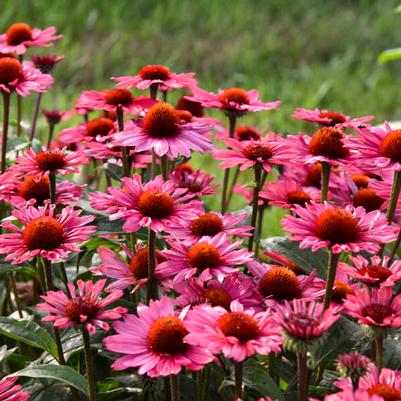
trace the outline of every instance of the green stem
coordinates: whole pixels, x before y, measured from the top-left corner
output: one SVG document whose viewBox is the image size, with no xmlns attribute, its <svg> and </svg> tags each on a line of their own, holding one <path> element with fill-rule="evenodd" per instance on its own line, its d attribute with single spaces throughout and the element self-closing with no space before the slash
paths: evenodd
<svg viewBox="0 0 401 401">
<path fill-rule="evenodd" d="M 12 291 L 13 291 L 15 300 L 16 308 L 20 319 L 24 318 L 23 317 L 22 310 L 21 301 L 18 295 L 18 293 L 15 275 L 14 272 L 10 272 L 9 274 Z"/>
<path fill-rule="evenodd" d="M 86 372 L 88 383 L 89 401 L 96 401 L 96 387 L 94 373 L 94 367 L 91 349 L 90 342 L 90 338 L 89 333 L 84 326 L 81 330 L 83 339 L 85 359 L 86 368 Z"/>
<path fill-rule="evenodd" d="M 54 123 L 50 123 L 48 124 L 49 126 L 48 138 L 47 145 L 48 150 L 50 147 L 53 136 L 55 125 Z"/>
<path fill-rule="evenodd" d="M 251 236 L 249 237 L 248 248 L 249 251 L 252 251 L 255 234 L 257 217 L 258 209 L 258 203 L 260 186 L 261 174 L 261 168 L 260 164 L 256 164 L 254 170 L 255 177 L 254 184 L 253 196 L 252 205 L 251 226 L 254 228 L 253 229 Z"/>
<path fill-rule="evenodd" d="M 307 361 L 307 357 L 305 353 L 299 352 L 297 354 L 298 380 L 298 401 L 307 401 L 308 385 L 308 376 Z"/>
<path fill-rule="evenodd" d="M 324 309 L 327 309 L 330 305 L 331 300 L 333 291 L 333 288 L 335 280 L 336 272 L 338 261 L 339 261 L 340 253 L 336 254 L 335 255 L 331 249 L 330 251 L 328 263 L 328 268 L 326 280 L 326 290 L 324 300 Z"/>
<path fill-rule="evenodd" d="M 376 344 L 376 365 L 379 372 L 380 373 L 383 366 L 383 347 L 384 339 L 383 332 L 382 328 L 378 327 L 375 331 L 376 331 L 376 336 L 375 340 Z"/>
<path fill-rule="evenodd" d="M 395 171 L 394 174 L 392 187 L 391 194 L 388 207 L 387 210 L 386 216 L 388 221 L 392 223 L 397 205 L 401 187 L 401 172 L 399 171 Z"/>
<path fill-rule="evenodd" d="M 168 160 L 166 155 L 165 155 L 160 158 L 161 168 L 161 170 L 162 176 L 164 180 L 168 180 Z"/>
<path fill-rule="evenodd" d="M 21 135 L 21 131 L 22 113 L 22 96 L 18 94 L 17 97 L 17 136 L 19 136 Z"/>
<path fill-rule="evenodd" d="M 50 194 L 50 202 L 53 204 L 55 204 L 56 200 L 56 178 L 55 171 L 50 171 L 49 176 Z"/>
<path fill-rule="evenodd" d="M 155 278 L 154 272 L 155 268 L 155 243 L 156 235 L 153 230 L 149 228 L 148 231 L 148 271 L 147 294 L 147 300 L 148 302 L 153 299 L 157 299 L 157 284 Z"/>
<path fill-rule="evenodd" d="M 72 297 L 72 295 L 68 286 L 68 277 L 66 271 L 65 264 L 66 263 L 62 262 L 60 264 L 60 269 L 63 282 L 63 283 L 65 287 L 66 293 L 69 299 L 73 298 Z"/>
<path fill-rule="evenodd" d="M 156 100 L 157 98 L 158 88 L 158 84 L 151 84 L 150 89 L 149 87 L 150 91 L 150 95 L 151 99 L 152 99 Z"/>
<path fill-rule="evenodd" d="M 156 162 L 157 158 L 156 154 L 152 148 L 152 154 L 151 171 L 151 176 L 152 180 L 157 174 L 157 164 Z"/>
<path fill-rule="evenodd" d="M 265 207 L 264 205 L 259 205 L 258 208 L 258 214 L 257 233 L 259 238 L 261 238 L 263 233 L 263 219 L 264 215 Z M 258 256 L 260 244 L 260 242 L 259 240 L 256 244 L 255 251 L 255 255 Z"/>
<path fill-rule="evenodd" d="M 206 365 L 204 368 L 204 380 L 201 384 L 202 388 L 201 392 L 200 401 L 208 401 L 209 387 L 211 373 L 211 369 L 210 365 Z"/>
<path fill-rule="evenodd" d="M 327 201 L 328 196 L 329 184 L 330 175 L 331 169 L 331 165 L 326 162 L 322 162 L 322 169 L 321 182 L 322 180 L 321 187 L 321 200 L 322 202 Z"/>
<path fill-rule="evenodd" d="M 235 385 L 235 399 L 239 399 L 237 398 L 243 399 L 243 368 L 242 363 L 237 363 L 236 361 L 234 365 Z"/>
<path fill-rule="evenodd" d="M 129 161 L 128 150 L 126 146 L 122 146 L 122 152 L 123 172 L 125 177 L 129 177 L 130 175 L 130 165 Z M 123 111 L 122 107 L 118 106 L 117 105 L 116 111 L 118 124 L 118 128 L 120 132 L 124 130 L 124 118 Z"/>
<path fill-rule="evenodd" d="M 6 163 L 7 145 L 8 133 L 9 123 L 10 101 L 10 94 L 7 93 L 3 91 L 2 93 L 3 95 L 3 124 L 2 141 L 1 164 L 1 172 L 4 173 L 6 169 Z"/>
<path fill-rule="evenodd" d="M 238 165 L 235 171 L 234 176 L 230 185 L 230 187 L 228 191 L 228 196 L 225 203 L 226 208 L 228 209 L 231 202 L 232 197 L 234 192 L 233 191 L 235 185 L 236 185 L 240 172 L 240 168 Z"/>
<path fill-rule="evenodd" d="M 33 140 L 35 136 L 37 122 L 40 108 L 40 105 L 43 94 L 42 92 L 39 92 L 36 99 L 34 113 L 31 125 L 31 129 L 29 139 L 29 148 L 32 144 Z"/>
<path fill-rule="evenodd" d="M 180 399 L 180 393 L 179 389 L 178 376 L 176 375 L 170 375 L 170 382 L 171 400 L 169 401 L 179 401 Z"/>
</svg>

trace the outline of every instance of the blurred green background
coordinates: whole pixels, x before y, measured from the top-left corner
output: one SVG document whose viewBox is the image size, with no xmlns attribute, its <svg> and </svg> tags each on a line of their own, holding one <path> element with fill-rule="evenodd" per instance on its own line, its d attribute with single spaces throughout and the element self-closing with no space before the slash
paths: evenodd
<svg viewBox="0 0 401 401">
<path fill-rule="evenodd" d="M 243 119 L 242 123 L 253 123 L 287 133 L 313 129 L 311 125 L 293 119 L 289 116 L 297 106 L 326 108 L 357 116 L 372 114 L 378 116 L 376 121 L 400 119 L 401 113 L 400 98 L 401 62 L 379 65 L 376 58 L 384 49 L 401 45 L 400 25 L 401 16 L 393 11 L 400 1 L 394 0 L 195 0 L 1 0 L 0 20 L 3 32 L 13 22 L 25 22 L 41 28 L 53 25 L 65 36 L 55 47 L 45 51 L 65 55 L 65 60 L 55 69 L 56 85 L 44 98 L 44 105 L 51 108 L 69 109 L 81 89 L 102 89 L 112 84 L 108 77 L 136 73 L 141 66 L 151 63 L 164 64 L 177 72 L 195 71 L 201 86 L 211 91 L 230 86 L 259 89 L 263 100 L 283 100 L 281 110 L 250 115 Z"/>
</svg>

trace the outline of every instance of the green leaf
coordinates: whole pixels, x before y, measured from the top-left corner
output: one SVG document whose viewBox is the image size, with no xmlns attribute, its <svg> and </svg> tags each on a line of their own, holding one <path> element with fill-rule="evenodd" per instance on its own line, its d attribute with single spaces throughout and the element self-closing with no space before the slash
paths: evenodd
<svg viewBox="0 0 401 401">
<path fill-rule="evenodd" d="M 107 175 L 111 178 L 116 180 L 120 180 L 124 175 L 122 167 L 112 163 L 104 163 L 104 165 L 102 167 L 105 171 Z"/>
<path fill-rule="evenodd" d="M 86 379 L 71 367 L 62 365 L 38 365 L 29 367 L 16 372 L 8 376 L 19 376 L 42 379 L 53 379 L 57 381 L 63 382 L 69 386 L 73 387 L 81 392 L 86 395 L 88 394 L 87 389 L 88 384 Z"/>
<path fill-rule="evenodd" d="M 401 344 L 397 341 L 393 339 L 386 339 L 384 342 L 383 363 L 386 368 L 390 368 L 398 371 L 401 367 Z"/>
<path fill-rule="evenodd" d="M 34 322 L 29 320 L 18 320 L 6 317 L 0 317 L 0 334 L 15 340 L 46 351 L 55 357 L 57 356 L 57 350 L 56 345 L 51 335 L 40 326 Z"/>
<path fill-rule="evenodd" d="M 385 63 L 387 62 L 396 60 L 401 59 L 401 47 L 398 48 L 388 49 L 384 51 L 379 55 L 378 60 L 379 63 Z"/>
<path fill-rule="evenodd" d="M 100 235 L 114 233 L 123 233 L 123 229 L 122 228 L 123 222 L 122 220 L 118 220 L 110 221 L 108 217 L 109 216 L 97 216 L 95 220 L 94 219 L 94 223 L 97 227 L 97 234 Z"/>
<path fill-rule="evenodd" d="M 9 349 L 8 350 L 6 345 L 3 345 L 0 349 L 0 363 L 4 362 L 7 358 L 13 354 L 17 349 L 17 347 L 16 347 Z"/>
</svg>

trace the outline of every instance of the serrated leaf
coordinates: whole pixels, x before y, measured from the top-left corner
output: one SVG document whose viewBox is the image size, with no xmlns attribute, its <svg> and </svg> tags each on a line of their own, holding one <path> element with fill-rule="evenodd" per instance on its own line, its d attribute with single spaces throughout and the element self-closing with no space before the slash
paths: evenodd
<svg viewBox="0 0 401 401">
<path fill-rule="evenodd" d="M 388 49 L 384 51 L 379 55 L 378 60 L 379 63 L 385 63 L 387 62 L 401 59 L 401 47 L 398 48 Z"/>
</svg>

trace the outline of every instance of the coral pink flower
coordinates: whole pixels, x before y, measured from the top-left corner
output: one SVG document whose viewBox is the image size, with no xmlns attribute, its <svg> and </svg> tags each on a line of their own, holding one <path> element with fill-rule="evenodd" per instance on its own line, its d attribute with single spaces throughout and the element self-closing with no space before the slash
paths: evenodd
<svg viewBox="0 0 401 401">
<path fill-rule="evenodd" d="M 369 289 L 365 287 L 363 290 L 354 290 L 354 294 L 349 294 L 344 303 L 345 308 L 344 312 L 358 320 L 360 324 L 364 324 L 376 327 L 401 327 L 401 294 L 397 295 L 393 298 L 393 289 L 390 287 L 375 288 Z"/>
<path fill-rule="evenodd" d="M 180 155 L 190 157 L 192 150 L 204 152 L 212 149 L 213 145 L 205 135 L 211 128 L 208 124 L 200 122 L 186 122 L 182 123 L 177 112 L 173 107 L 166 103 L 158 103 L 151 107 L 147 112 L 143 120 L 138 120 L 136 125 L 121 132 L 115 135 L 115 139 L 112 143 L 113 146 L 134 146 L 137 151 L 143 151 L 152 150 L 159 156 L 167 155 L 171 158 L 176 158 Z"/>
<path fill-rule="evenodd" d="M 39 69 L 42 73 L 46 73 L 47 74 L 51 72 L 58 63 L 64 59 L 64 56 L 58 56 L 50 54 L 46 54 L 48 55 L 30 55 L 30 57 L 35 67 L 35 68 Z"/>
<path fill-rule="evenodd" d="M 349 136 L 345 141 L 347 147 L 352 153 L 352 159 L 355 164 L 362 169 L 376 173 L 381 170 L 388 171 L 401 171 L 401 152 L 398 144 L 401 143 L 401 130 L 393 130 L 390 125 L 386 122 L 382 128 L 377 127 L 365 128 L 354 128 L 359 136 Z"/>
<path fill-rule="evenodd" d="M 337 370 L 344 376 L 351 379 L 354 384 L 360 376 L 364 376 L 367 372 L 371 371 L 374 365 L 369 358 L 357 352 L 353 351 L 345 354 L 340 354 L 337 359 Z"/>
<path fill-rule="evenodd" d="M 174 285 L 174 290 L 179 294 L 175 301 L 176 305 L 183 307 L 190 305 L 192 306 L 205 303 L 214 306 L 220 306 L 230 311 L 230 305 L 232 301 L 236 300 L 246 308 L 251 307 L 258 308 L 263 303 L 255 287 L 253 280 L 245 275 L 240 273 L 238 274 L 234 273 L 226 276 L 221 282 L 217 280 L 211 280 L 204 282 L 196 278 L 192 278 Z"/>
<path fill-rule="evenodd" d="M 51 125 L 55 125 L 62 121 L 65 114 L 65 113 L 55 109 L 56 110 L 52 110 L 42 109 L 42 112 L 45 117 L 48 124 Z"/>
<path fill-rule="evenodd" d="M 363 207 L 355 208 L 351 206 L 344 208 L 339 208 L 331 205 L 326 202 L 323 204 L 316 204 L 314 203 L 306 204 L 304 208 L 298 205 L 292 209 L 297 217 L 288 215 L 282 220 L 283 230 L 293 234 L 293 241 L 300 241 L 300 248 L 302 249 L 311 247 L 313 251 L 330 246 L 334 253 L 347 252 L 351 251 L 356 252 L 365 251 L 373 254 L 379 250 L 379 244 L 395 241 L 399 228 L 393 225 L 389 225 L 385 217 L 378 211 L 374 211 L 367 213 Z"/>
<path fill-rule="evenodd" d="M 339 269 L 350 277 L 359 282 L 369 285 L 387 287 L 393 287 L 397 281 L 401 280 L 401 260 L 396 260 L 389 266 L 388 266 L 390 258 L 386 256 L 382 258 L 375 256 L 371 257 L 369 261 L 361 255 L 354 256 L 350 255 L 353 266 L 346 263 L 340 262 L 338 266 Z"/>
<path fill-rule="evenodd" d="M 357 389 L 354 391 L 352 387 L 350 387 L 343 390 L 333 394 L 329 394 L 324 396 L 324 401 L 386 401 L 382 396 L 375 394 L 370 395 L 366 390 Z M 315 399 L 310 397 L 309 401 L 318 401 Z"/>
<path fill-rule="evenodd" d="M 108 350 L 122 354 L 111 366 L 116 370 L 123 370 L 133 367 L 138 368 L 138 374 L 147 374 L 151 377 L 166 376 L 179 373 L 183 367 L 192 370 L 200 370 L 205 365 L 212 361 L 213 357 L 206 348 L 192 345 L 187 342 L 188 330 L 185 319 L 185 311 L 178 315 L 174 310 L 172 302 L 165 295 L 160 301 L 150 301 L 149 306 L 139 304 L 137 310 L 138 316 L 127 314 L 123 322 L 116 322 L 113 326 L 117 334 L 105 338 L 104 342 Z"/>
<path fill-rule="evenodd" d="M 249 91 L 239 88 L 232 88 L 221 90 L 216 94 L 197 88 L 192 88 L 192 96 L 186 96 L 186 99 L 199 103 L 203 106 L 209 108 L 217 108 L 236 115 L 241 115 L 248 112 L 254 112 L 277 109 L 281 103 L 281 101 L 276 101 L 268 103 L 262 102 L 259 99 L 259 92 L 255 89 Z"/>
<path fill-rule="evenodd" d="M 213 157 L 219 160 L 225 160 L 219 165 L 224 168 L 230 168 L 239 164 L 241 171 L 248 169 L 258 164 L 264 168 L 268 172 L 272 172 L 272 164 L 286 164 L 293 157 L 293 153 L 288 147 L 285 141 L 282 141 L 281 137 L 270 131 L 264 138 L 256 141 L 242 141 L 242 142 L 232 138 L 226 138 L 224 141 L 225 145 L 231 149 L 224 150 L 218 150 L 214 152 Z"/>
<path fill-rule="evenodd" d="M 0 401 L 27 401 L 31 395 L 25 391 L 21 391 L 23 386 L 19 385 L 15 385 L 16 381 L 20 378 L 18 376 L 6 377 L 0 380 Z"/>
<path fill-rule="evenodd" d="M 172 278 L 174 284 L 187 279 L 196 275 L 203 281 L 216 277 L 221 281 L 228 274 L 237 272 L 237 267 L 250 261 L 254 254 L 244 249 L 238 249 L 242 242 L 241 240 L 233 243 L 227 238 L 226 234 L 222 232 L 213 237 L 204 237 L 191 247 L 181 242 L 176 242 L 172 240 L 168 240 L 171 249 L 160 252 L 167 260 L 161 263 L 156 270 L 161 278 Z"/>
<path fill-rule="evenodd" d="M 33 67 L 32 63 L 28 62 L 20 63 L 16 58 L 8 57 L 0 58 L 0 91 L 2 91 L 9 94 L 15 91 L 21 96 L 28 96 L 32 92 L 43 92 L 53 84 L 54 80 L 50 75 L 44 74 L 37 68 Z"/>
<path fill-rule="evenodd" d="M 62 291 L 48 291 L 46 295 L 40 296 L 44 302 L 37 305 L 37 309 L 51 313 L 43 318 L 42 321 L 53 322 L 54 326 L 60 328 L 66 328 L 74 326 L 82 326 L 86 328 L 90 334 L 94 334 L 96 330 L 96 326 L 108 331 L 111 327 L 104 320 L 113 320 L 120 319 L 128 310 L 123 307 L 117 307 L 110 309 L 105 308 L 123 296 L 123 292 L 117 290 L 112 292 L 104 298 L 101 298 L 101 294 L 106 283 L 105 279 L 96 282 L 77 280 L 78 293 L 77 294 L 73 283 L 68 283 L 69 292 L 72 297 L 68 297 L 66 293 Z"/>
<path fill-rule="evenodd" d="M 112 79 L 117 82 L 117 88 L 132 88 L 134 87 L 143 90 L 153 86 L 155 86 L 164 91 L 169 90 L 186 88 L 191 89 L 197 87 L 197 81 L 194 79 L 195 73 L 183 73 L 179 74 L 171 72 L 169 68 L 163 65 L 147 65 L 142 67 L 137 75 L 131 76 L 113 77 Z"/>
<path fill-rule="evenodd" d="M 366 116 L 357 118 L 353 118 L 350 116 L 345 115 L 341 113 L 331 111 L 315 109 L 314 110 L 310 110 L 302 108 L 297 108 L 291 117 L 302 120 L 317 123 L 324 126 L 334 126 L 340 128 L 348 127 L 352 128 L 356 126 L 362 125 L 366 125 L 365 123 L 375 118 L 373 116 Z"/>
<path fill-rule="evenodd" d="M 148 271 L 148 248 L 145 246 L 137 245 L 135 254 L 125 246 L 121 246 L 129 259 L 129 263 L 125 262 L 110 249 L 102 246 L 98 248 L 98 254 L 101 261 L 101 264 L 90 269 L 95 275 L 102 275 L 113 280 L 111 284 L 105 289 L 108 291 L 123 290 L 132 286 L 134 287 L 132 291 L 133 292 L 142 287 L 147 283 Z M 164 259 L 159 252 L 156 252 L 156 264 Z"/>
<path fill-rule="evenodd" d="M 254 354 L 267 355 L 271 352 L 279 352 L 281 348 L 282 340 L 278 327 L 272 316 L 267 312 L 261 312 L 257 313 L 252 309 L 248 309 L 244 310 L 243 306 L 237 301 L 232 301 L 229 311 L 219 306 L 213 307 L 206 305 L 199 306 L 189 311 L 186 325 L 189 331 L 187 338 L 188 343 L 200 346 L 210 350 L 214 354 L 218 354 L 222 353 L 226 358 L 230 358 L 237 362 L 241 362 Z"/>
<path fill-rule="evenodd" d="M 0 52 L 5 53 L 16 53 L 18 56 L 23 54 L 29 49 L 27 48 L 35 46 L 42 47 L 50 47 L 54 41 L 63 37 L 63 35 L 55 35 L 56 31 L 56 28 L 52 26 L 42 30 L 38 28 L 31 28 L 27 23 L 13 23 L 7 30 L 5 34 L 0 35 Z"/>
<path fill-rule="evenodd" d="M 217 193 L 216 188 L 219 187 L 219 184 L 211 184 L 215 176 L 209 175 L 204 171 L 200 170 L 191 171 L 181 170 L 176 170 L 169 174 L 169 179 L 179 188 L 187 189 L 189 193 L 195 197 L 199 197 L 207 195 L 212 195 Z"/>
<path fill-rule="evenodd" d="M 1 226 L 13 232 L 0 235 L 0 254 L 7 254 L 4 260 L 9 261 L 13 264 L 18 264 L 30 259 L 38 255 L 52 261 L 57 261 L 61 259 L 66 259 L 70 252 L 78 253 L 80 249 L 77 244 L 86 241 L 91 234 L 95 232 L 96 226 L 87 226 L 86 224 L 94 220 L 94 216 L 80 216 L 81 210 L 75 210 L 70 206 L 65 207 L 60 214 L 56 213 L 54 205 L 35 208 L 34 206 L 19 210 L 14 210 L 12 214 L 22 226 L 22 228 L 18 227 L 10 222 L 4 222 Z"/>
<path fill-rule="evenodd" d="M 236 236 L 240 237 L 249 236 L 254 227 L 250 226 L 245 226 L 238 224 L 245 220 L 248 216 L 247 214 L 233 214 L 227 213 L 223 215 L 217 212 L 201 213 L 195 217 L 189 220 L 182 220 L 179 225 L 172 227 L 170 231 L 171 235 L 182 240 L 186 243 L 192 244 L 198 242 L 202 237 L 207 236 L 212 237 L 223 231 L 227 236 Z"/>
<path fill-rule="evenodd" d="M 123 227 L 124 231 L 131 232 L 136 232 L 142 227 L 148 227 L 156 232 L 168 231 L 168 227 L 179 222 L 180 219 L 189 219 L 197 215 L 201 209 L 201 205 L 199 201 L 191 201 L 183 204 L 194 196 L 190 194 L 186 194 L 186 190 L 177 188 L 171 181 L 164 181 L 160 175 L 143 185 L 140 175 L 136 174 L 131 178 L 122 178 L 123 188 L 111 187 L 106 188 L 108 193 L 94 192 L 89 195 L 91 205 L 94 209 L 104 211 L 111 215 L 109 219 L 113 220 L 121 218 L 126 219 Z"/>
<path fill-rule="evenodd" d="M 48 175 L 52 172 L 62 175 L 67 175 L 72 173 L 79 172 L 79 165 L 88 163 L 88 159 L 79 152 L 67 152 L 65 148 L 58 150 L 46 150 L 45 148 L 37 154 L 31 147 L 25 152 L 24 156 L 19 156 L 16 160 L 16 164 L 11 167 L 9 170 L 21 174 L 27 177 L 35 176 L 38 182 L 43 177 Z"/>
<path fill-rule="evenodd" d="M 385 401 L 396 400 L 401 399 L 401 373 L 397 370 L 393 370 L 385 368 L 379 373 L 376 367 L 373 367 L 371 371 L 364 376 L 359 379 L 358 388 L 365 391 L 371 396 L 379 396 L 380 399 Z"/>
</svg>

